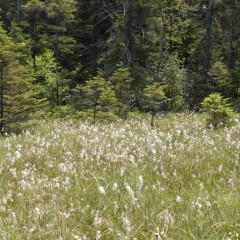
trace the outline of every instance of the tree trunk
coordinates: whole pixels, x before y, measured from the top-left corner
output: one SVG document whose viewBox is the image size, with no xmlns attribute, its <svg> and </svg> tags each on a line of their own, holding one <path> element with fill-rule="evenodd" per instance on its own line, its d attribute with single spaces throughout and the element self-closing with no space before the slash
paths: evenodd
<svg viewBox="0 0 240 240">
<path fill-rule="evenodd" d="M 154 125 L 154 117 L 156 113 L 153 111 L 151 113 L 151 126 L 153 129 Z"/>
<path fill-rule="evenodd" d="M 236 52 L 234 52 L 233 42 L 234 40 L 234 34 L 235 18 L 235 12 L 236 4 L 236 0 L 232 0 L 232 7 L 231 12 L 232 10 L 231 18 L 232 16 L 231 27 L 230 43 L 229 52 L 229 57 L 228 66 L 229 70 L 233 68 L 234 66 L 234 64 Z"/>
<path fill-rule="evenodd" d="M 204 85 L 208 83 L 207 79 L 210 66 L 210 57 L 211 39 L 212 28 L 213 18 L 213 0 L 209 0 L 208 2 L 207 11 L 207 16 L 206 31 L 204 45 L 204 55 L 202 69 L 202 84 Z"/>
<path fill-rule="evenodd" d="M 234 90 L 233 97 L 236 98 L 240 96 L 239 90 L 238 90 L 240 86 L 240 79 L 239 81 L 240 77 L 240 73 L 237 79 L 237 82 Z M 240 55 L 238 53 L 239 49 L 240 41 L 238 38 L 237 42 L 236 51 L 235 55 L 236 53 L 236 59 L 238 59 L 238 55 Z"/>
<path fill-rule="evenodd" d="M 60 93 L 59 95 L 60 89 L 60 83 L 59 78 L 60 74 L 58 73 L 60 73 L 59 62 L 59 33 L 57 29 L 56 34 L 56 47 L 55 51 L 56 55 L 56 78 L 57 76 L 56 83 L 56 105 L 59 106 L 60 104 Z"/>
<path fill-rule="evenodd" d="M 0 135 L 2 135 L 4 131 L 4 127 L 3 116 L 4 118 L 3 114 L 4 112 L 3 99 L 3 66 L 1 65 L 0 68 Z M 1 62 L 0 63 L 1 64 Z"/>
<path fill-rule="evenodd" d="M 159 51 L 158 55 L 159 55 L 158 59 L 157 70 L 157 75 L 158 75 L 162 66 L 163 58 L 163 52 L 165 41 L 165 24 L 163 21 L 162 26 L 162 30 L 160 40 Z"/>
<path fill-rule="evenodd" d="M 33 65 L 33 70 L 35 74 L 36 72 L 36 54 L 34 53 L 32 53 Z"/>
<path fill-rule="evenodd" d="M 124 58 L 125 64 L 126 66 L 130 66 L 132 58 L 131 54 L 132 52 L 132 41 L 131 26 L 132 8 L 132 0 L 126 0 L 126 2 L 124 8 L 125 26 L 125 41 Z"/>
<path fill-rule="evenodd" d="M 96 122 L 96 117 L 97 111 L 97 107 L 98 103 L 97 105 L 97 99 L 96 99 L 94 104 L 93 115 L 93 123 L 95 126 Z"/>
<path fill-rule="evenodd" d="M 162 21 L 161 26 L 161 32 L 159 44 L 158 61 L 157 66 L 157 70 L 156 68 L 157 72 L 156 72 L 157 74 L 157 78 L 158 76 L 162 66 L 163 58 L 163 54 L 165 42 L 165 38 L 166 26 L 165 16 L 162 4 L 162 2 L 160 2 L 160 9 L 161 13 L 160 16 Z"/>
<path fill-rule="evenodd" d="M 20 23 L 20 0 L 17 0 L 17 22 Z"/>
<path fill-rule="evenodd" d="M 59 38 L 60 32 L 59 34 L 59 29 L 60 23 L 59 25 L 60 20 L 59 9 L 57 9 L 56 20 L 56 27 L 55 34 L 56 40 L 54 48 L 54 50 L 56 58 L 56 78 L 57 76 L 56 83 L 56 106 L 60 106 L 60 80 L 59 82 L 60 70 L 59 61 L 60 55 L 59 42 Z M 57 4 L 59 8 L 59 1 L 57 0 Z"/>
</svg>

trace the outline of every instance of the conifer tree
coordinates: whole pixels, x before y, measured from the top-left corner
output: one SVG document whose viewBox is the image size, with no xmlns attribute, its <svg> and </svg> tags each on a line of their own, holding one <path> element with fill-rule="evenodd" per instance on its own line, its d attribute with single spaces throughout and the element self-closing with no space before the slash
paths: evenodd
<svg viewBox="0 0 240 240">
<path fill-rule="evenodd" d="M 229 95 L 231 91 L 231 76 L 229 71 L 226 65 L 220 61 L 218 61 L 214 63 L 209 71 L 209 76 L 212 78 L 214 90 L 225 95 L 223 96 L 229 96 Z"/>
<path fill-rule="evenodd" d="M 10 28 L 12 20 L 13 21 L 17 23 L 20 23 L 22 19 L 22 5 L 25 4 L 26 0 L 1 0 L 0 3 L 0 12 L 1 20 L 6 28 L 6 29 Z"/>
<path fill-rule="evenodd" d="M 29 118 L 34 111 L 38 101 L 35 98 L 35 92 L 33 88 L 32 81 L 32 72 L 29 66 L 21 64 L 19 60 L 21 55 L 17 51 L 18 47 L 6 33 L 0 24 L 0 130 L 2 134 L 6 130 L 10 129 Z"/>
<path fill-rule="evenodd" d="M 100 111 L 105 112 L 109 112 L 113 109 L 117 102 L 113 88 L 113 87 L 110 81 L 106 81 L 99 73 L 96 77 L 94 77 L 86 82 L 86 85 L 82 88 L 85 98 L 85 99 L 84 103 L 87 108 L 92 109 L 93 113 L 93 122 L 96 123 L 97 117 L 97 113 Z"/>
<path fill-rule="evenodd" d="M 142 110 L 142 101 L 144 97 L 144 89 L 150 81 L 169 85 L 165 90 L 168 99 L 168 110 L 183 110 L 186 106 L 197 107 L 205 96 L 214 91 L 218 91 L 237 102 L 239 97 L 239 68 L 240 56 L 239 52 L 240 42 L 240 0 L 163 0 L 159 1 L 151 0 L 146 1 L 134 0 L 103 1 L 83 0 L 0 0 L 0 16 L 4 26 L 15 45 L 14 51 L 22 54 L 16 59 L 24 69 L 31 58 L 36 84 L 31 86 L 35 88 L 38 98 L 48 99 L 49 108 L 53 108 L 67 104 L 81 109 L 81 90 L 77 87 L 96 76 L 98 69 L 102 69 L 104 77 L 113 84 L 115 93 L 119 101 L 118 104 L 119 112 L 128 112 L 132 105 Z M 43 74 L 45 58 L 52 59 L 55 65 L 53 69 L 47 61 L 48 74 Z M 3 63 L 3 75 L 6 79 L 6 68 Z M 170 61 L 172 56 L 176 57 L 177 61 Z M 118 64 L 122 62 L 122 67 Z"/>
<path fill-rule="evenodd" d="M 73 67 L 67 63 L 66 56 L 73 53 L 73 49 L 75 42 L 72 36 L 68 36 L 69 26 L 74 20 L 75 15 L 74 14 L 76 10 L 76 4 L 75 0 L 47 0 L 46 3 L 46 7 L 47 15 L 49 19 L 49 23 L 47 27 L 47 34 L 45 35 L 45 39 L 48 43 L 50 49 L 54 51 L 56 62 L 56 71 L 57 75 L 56 80 L 56 105 L 58 106 L 62 104 L 63 100 L 60 93 L 61 80 L 61 76 L 60 70 L 61 72 L 61 66 L 68 67 Z"/>
<path fill-rule="evenodd" d="M 29 36 L 29 44 L 31 51 L 33 62 L 33 66 L 34 72 L 36 69 L 36 56 L 41 53 L 44 48 L 46 45 L 43 41 L 43 36 L 45 31 L 46 23 L 46 8 L 44 4 L 45 3 L 40 0 L 28 0 L 26 4 L 22 6 L 24 17 L 24 21 L 22 24 L 23 28 L 25 31 Z"/>
<path fill-rule="evenodd" d="M 48 101 L 45 103 L 48 103 L 49 107 L 53 109 L 54 107 L 65 104 L 67 104 L 62 101 L 66 101 L 66 93 L 68 90 L 69 82 L 70 81 L 65 78 L 68 76 L 68 71 L 62 67 L 58 67 L 58 70 L 57 67 L 57 63 L 52 50 L 47 49 L 40 55 L 36 56 L 36 58 L 37 68 L 35 72 L 35 76 L 37 80 L 38 92 L 38 98 L 43 98 L 41 99 Z M 62 102 L 59 104 L 57 104 L 58 99 L 59 95 Z"/>
<path fill-rule="evenodd" d="M 146 21 L 146 37 L 144 47 L 152 54 L 148 54 L 147 63 L 146 61 L 147 67 L 154 75 L 155 80 L 160 81 L 159 74 L 165 63 L 168 56 L 171 55 L 175 55 L 187 57 L 186 54 L 189 27 L 190 25 L 190 21 L 189 17 L 190 11 L 189 5 L 183 0 L 175 0 L 171 1 L 165 0 L 160 1 L 151 1 L 148 7 L 152 10 L 148 17 Z"/>
<path fill-rule="evenodd" d="M 186 110 L 187 106 L 186 102 L 187 92 L 187 86 L 190 82 L 190 79 L 187 79 L 187 74 L 186 70 L 181 62 L 178 58 L 177 56 L 169 56 L 164 65 L 164 66 L 159 75 L 161 80 L 161 83 L 167 86 L 165 90 L 165 93 L 168 99 L 170 99 L 165 107 L 166 110 L 173 111 L 181 111 Z"/>
<path fill-rule="evenodd" d="M 159 83 L 153 82 L 153 83 L 149 85 L 144 89 L 145 103 L 145 108 L 151 115 L 151 126 L 154 127 L 154 118 L 157 113 L 162 109 L 163 102 L 166 100 L 166 96 L 164 90 L 166 87 L 166 85 L 162 85 Z"/>
<path fill-rule="evenodd" d="M 133 107 L 135 103 L 135 97 L 134 93 L 132 89 L 133 80 L 130 75 L 129 69 L 122 64 L 122 63 L 117 65 L 117 68 L 113 74 L 109 79 L 113 85 L 114 87 L 115 93 L 119 103 L 119 109 L 118 114 L 122 117 L 126 117 L 131 108 L 133 108 Z"/>
</svg>

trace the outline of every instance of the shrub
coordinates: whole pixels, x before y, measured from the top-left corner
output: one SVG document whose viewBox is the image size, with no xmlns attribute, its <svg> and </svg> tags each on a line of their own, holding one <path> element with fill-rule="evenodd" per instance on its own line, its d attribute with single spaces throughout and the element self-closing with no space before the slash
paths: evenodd
<svg viewBox="0 0 240 240">
<path fill-rule="evenodd" d="M 94 77 L 86 82 L 86 85 L 82 88 L 85 98 L 84 105 L 85 103 L 87 108 L 93 110 L 93 122 L 96 123 L 97 115 L 97 113 L 102 112 L 111 112 L 111 110 L 113 110 L 117 103 L 117 101 L 113 87 L 110 81 L 108 81 L 99 75 L 95 77 Z"/>
<path fill-rule="evenodd" d="M 228 101 L 229 100 L 228 98 L 224 98 L 218 93 L 213 93 L 206 97 L 201 104 L 202 108 L 201 109 L 202 111 L 207 113 L 208 117 L 207 122 L 209 127 L 211 125 L 215 128 L 216 128 L 220 126 L 225 126 L 233 116 L 234 112 L 232 106 Z"/>
<path fill-rule="evenodd" d="M 144 89 L 145 103 L 145 109 L 151 113 L 151 125 L 153 128 L 154 124 L 154 117 L 159 110 L 160 112 L 161 107 L 163 103 L 166 98 L 164 90 L 166 87 L 166 85 L 162 85 L 159 83 L 155 82 L 148 86 Z"/>
</svg>

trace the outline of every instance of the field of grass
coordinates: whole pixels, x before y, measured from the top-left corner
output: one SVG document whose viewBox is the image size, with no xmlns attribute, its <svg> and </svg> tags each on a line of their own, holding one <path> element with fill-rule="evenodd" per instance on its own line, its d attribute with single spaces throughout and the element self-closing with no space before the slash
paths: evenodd
<svg viewBox="0 0 240 240">
<path fill-rule="evenodd" d="M 163 239 L 240 239 L 240 124 L 238 119 L 232 127 L 215 130 L 207 129 L 198 115 L 171 115 L 156 119 L 156 127 L 152 130 L 148 119 L 139 117 L 125 122 L 121 121 L 113 124 L 92 125 L 85 122 L 67 121 L 59 120 L 44 122 L 39 126 L 20 135 L 14 135 L 0 138 L 0 239 L 19 240 L 49 239 L 60 240 L 107 239 L 111 240 L 150 239 L 158 240 Z"/>
</svg>

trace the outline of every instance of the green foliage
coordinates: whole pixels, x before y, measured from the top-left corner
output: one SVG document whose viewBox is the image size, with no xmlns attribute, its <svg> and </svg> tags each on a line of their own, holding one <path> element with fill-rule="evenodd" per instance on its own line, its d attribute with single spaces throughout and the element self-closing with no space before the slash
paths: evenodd
<svg viewBox="0 0 240 240">
<path fill-rule="evenodd" d="M 122 62 L 121 64 L 117 65 L 117 68 L 113 74 L 109 79 L 111 82 L 114 88 L 115 93 L 119 103 L 118 110 L 118 115 L 121 117 L 127 117 L 128 113 L 132 108 L 134 106 L 135 100 L 135 96 L 132 89 L 132 84 L 133 80 L 130 75 L 129 69 L 123 66 Z"/>
<path fill-rule="evenodd" d="M 231 86 L 232 92 L 231 90 L 233 98 L 239 98 L 240 96 L 240 60 L 237 60 L 235 64 L 235 68 L 231 70 L 232 83 Z"/>
<path fill-rule="evenodd" d="M 157 1 L 152 0 L 147 3 L 152 10 L 152 14 L 144 21 L 146 21 L 148 40 L 146 48 L 153 54 L 148 54 L 147 62 L 148 69 L 151 69 L 151 73 L 156 73 L 158 76 L 160 69 L 164 66 L 165 62 L 169 55 L 182 53 L 183 49 L 184 43 L 188 37 L 188 32 L 191 25 L 191 18 L 189 18 L 189 14 L 191 13 L 191 9 L 189 5 L 186 1 L 182 0 L 177 0 L 169 1 L 167 0 Z"/>
<path fill-rule="evenodd" d="M 0 24 L 0 132 L 12 130 L 21 123 L 25 121 L 30 119 L 33 113 L 37 111 L 41 100 L 38 101 L 35 97 L 36 93 L 33 83 L 33 72 L 28 64 L 23 65 L 22 60 L 22 54 L 21 47 L 16 43 L 14 43 L 10 37 L 5 33 Z M 18 44 L 23 45 L 21 43 Z"/>
<path fill-rule="evenodd" d="M 236 97 L 238 98 L 234 99 L 233 106 L 234 111 L 238 112 L 239 114 L 240 112 L 240 97 Z"/>
<path fill-rule="evenodd" d="M 106 81 L 106 79 L 105 79 L 98 74 L 96 77 L 94 77 L 86 82 L 86 85 L 82 87 L 82 89 L 84 96 L 84 100 L 83 104 L 89 109 L 93 109 L 93 122 L 96 123 L 97 116 L 97 112 L 100 111 L 105 112 L 109 112 L 114 109 L 117 103 L 117 101 L 113 87 L 110 81 Z"/>
<path fill-rule="evenodd" d="M 38 101 L 46 102 L 41 111 L 56 116 L 64 116 L 68 113 L 72 114 L 71 108 L 77 111 L 90 111 L 108 114 L 110 111 L 123 118 L 127 118 L 134 107 L 138 111 L 144 111 L 143 103 L 147 98 L 144 89 L 148 84 L 154 81 L 167 86 L 164 90 L 167 99 L 161 107 L 167 111 L 181 112 L 200 105 L 201 100 L 211 92 L 217 92 L 232 99 L 235 110 L 239 109 L 238 99 L 240 95 L 240 65 L 239 44 L 240 34 L 239 21 L 240 11 L 238 0 L 216 0 L 211 8 L 213 1 L 189 0 L 160 0 L 137 1 L 129 0 L 118 1 L 70 0 L 0 0 L 0 16 L 3 23 L 2 27 L 11 39 L 16 61 L 15 64 L 12 56 L 9 60 L 13 66 L 19 64 L 34 77 L 34 84 L 27 91 L 36 96 Z M 105 90 L 98 102 L 98 107 L 94 110 L 86 96 L 86 81 L 97 75 L 97 69 L 102 69 L 103 76 L 114 85 Z M 114 96 L 113 91 L 117 100 L 113 107 L 109 107 Z M 8 69 L 4 66 L 5 77 Z"/>
<path fill-rule="evenodd" d="M 208 117 L 207 122 L 208 126 L 212 126 L 211 125 L 215 128 L 222 126 L 225 126 L 233 116 L 234 114 L 232 107 L 232 106 L 229 102 L 228 104 L 229 99 L 225 98 L 224 98 L 218 93 L 213 93 L 206 97 L 201 104 L 202 108 L 201 109 L 202 111 L 207 113 Z"/>
<path fill-rule="evenodd" d="M 153 82 L 155 83 L 153 83 L 145 88 L 144 90 L 145 102 L 145 109 L 151 113 L 151 126 L 154 126 L 154 117 L 157 112 L 161 110 L 163 103 L 166 98 L 166 96 L 164 90 L 166 87 L 165 85 L 161 85 L 160 83 Z"/>
<path fill-rule="evenodd" d="M 165 93 L 164 90 L 167 87 L 164 85 L 159 84 L 161 83 L 154 82 L 154 83 L 148 86 L 144 89 L 145 95 L 149 104 L 148 104 L 150 109 L 152 109 L 152 111 L 158 111 L 162 102 L 162 100 L 166 99 Z"/>
<path fill-rule="evenodd" d="M 213 81 L 214 86 L 215 84 L 216 91 L 220 92 L 226 95 L 229 95 L 230 91 L 231 80 L 231 76 L 229 71 L 226 65 L 220 61 L 218 61 L 214 63 L 212 67 L 209 71 L 209 76 L 212 77 Z"/>
<path fill-rule="evenodd" d="M 50 18 L 60 18 L 57 20 L 60 20 L 63 25 L 68 23 L 69 21 L 73 21 L 74 17 L 74 13 L 76 10 L 76 1 L 74 0 L 53 0 L 49 1 L 50 0 L 46 1 L 47 5 L 48 15 Z"/>
<path fill-rule="evenodd" d="M 19 61 L 23 64 L 24 64 L 31 59 L 31 49 L 29 49 L 29 45 L 31 41 L 28 39 L 26 34 L 25 34 L 20 26 L 14 22 L 12 22 L 11 25 L 9 32 L 9 36 L 12 40 L 15 46 L 14 47 L 14 51 L 18 53 L 19 59 Z"/>
<path fill-rule="evenodd" d="M 50 1 L 46 1 L 46 13 L 49 19 L 46 30 L 46 35 L 45 33 L 44 40 L 48 47 L 54 51 L 56 58 L 57 64 L 63 63 L 67 64 L 67 61 L 65 61 L 64 56 L 67 55 L 72 54 L 75 43 L 74 38 L 68 34 L 69 27 L 74 21 L 75 16 L 74 14 L 76 10 L 76 0 L 52 0 Z"/>
<path fill-rule="evenodd" d="M 65 101 L 66 101 L 66 95 L 69 89 L 69 80 L 67 79 L 68 73 L 66 70 L 59 67 L 57 69 L 57 63 L 52 50 L 46 50 L 43 54 L 36 56 L 36 64 L 37 66 L 35 74 L 36 80 L 39 87 L 39 97 L 46 99 L 52 107 L 60 105 Z"/>
<path fill-rule="evenodd" d="M 23 13 L 23 19 L 22 24 L 21 22 L 22 27 L 29 36 L 28 44 L 30 48 L 32 55 L 34 68 L 36 67 L 35 64 L 35 59 L 36 55 L 41 54 L 44 49 L 46 45 L 43 40 L 43 38 L 45 31 L 46 26 L 45 22 L 46 16 L 46 7 L 44 3 L 42 1 L 38 0 L 29 0 L 25 3 L 27 4 L 22 5 Z"/>
<path fill-rule="evenodd" d="M 178 56 L 170 56 L 164 66 L 160 74 L 160 78 L 163 84 L 167 85 L 167 87 L 165 90 L 166 95 L 170 100 L 167 105 L 165 109 L 172 111 L 181 111 L 186 110 L 187 106 L 186 101 L 187 94 L 186 90 L 187 86 L 187 74 L 186 70 L 182 65 L 181 61 L 176 57 Z"/>
<path fill-rule="evenodd" d="M 46 119 L 49 117 L 54 118 L 52 119 L 59 118 L 66 118 L 70 116 L 73 116 L 74 110 L 73 112 L 73 107 L 68 105 L 60 105 L 62 106 L 57 106 L 54 108 L 50 108 L 52 107 L 47 108 L 44 112 L 44 114 L 43 118 Z"/>
</svg>

